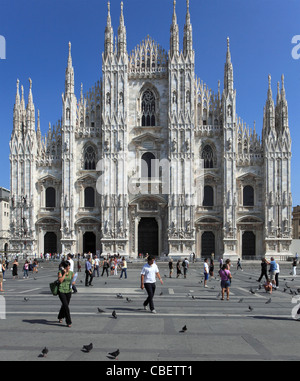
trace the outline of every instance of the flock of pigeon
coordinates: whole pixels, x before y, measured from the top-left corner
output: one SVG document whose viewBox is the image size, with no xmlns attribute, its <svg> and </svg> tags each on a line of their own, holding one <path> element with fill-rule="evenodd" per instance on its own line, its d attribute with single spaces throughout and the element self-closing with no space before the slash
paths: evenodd
<svg viewBox="0 0 300 381">
<path fill-rule="evenodd" d="M 287 292 L 288 289 L 291 295 L 300 295 L 300 288 L 294 289 L 285 282 L 285 287 L 283 288 L 283 292 Z M 115 351 L 108 353 L 107 358 L 114 360 L 119 358 L 120 350 L 118 349 Z M 82 352 L 89 353 L 93 348 L 93 342 L 87 345 L 83 345 Z M 248 290 L 252 294 L 256 294 L 257 291 L 261 290 L 263 286 L 260 283 L 256 289 L 252 287 Z M 46 357 L 49 351 L 47 347 L 44 347 L 38 357 Z M 179 332 L 182 333 L 187 333 L 187 327 L 185 324 Z M 114 320 L 118 318 L 116 311 L 114 310 L 111 315 Z M 117 299 L 124 299 L 123 294 L 119 293 L 115 295 Z M 193 299 L 197 299 L 198 298 L 188 292 L 187 296 Z M 254 310 L 254 306 L 248 305 L 248 311 L 251 312 Z M 126 301 L 130 304 L 133 300 L 126 296 Z M 264 303 L 269 305 L 272 301 L 271 297 Z M 98 313 L 105 313 L 105 311 L 98 307 Z M 240 298 L 237 303 L 244 303 L 244 298 Z M 24 297 L 25 302 L 29 301 L 29 297 Z M 221 293 L 217 293 L 219 294 L 215 297 L 219 300 Z M 211 289 L 215 289 L 215 286 L 212 286 Z M 162 291 L 159 296 L 163 295 Z M 249 279 L 253 279 L 250 276 Z M 291 281 L 295 281 L 292 278 Z M 202 283 L 202 279 L 201 281 L 198 283 Z M 285 277 L 283 280 L 286 281 Z M 214 278 L 217 279 L 217 277 Z M 300 314 L 300 308 L 299 311 Z"/>
</svg>

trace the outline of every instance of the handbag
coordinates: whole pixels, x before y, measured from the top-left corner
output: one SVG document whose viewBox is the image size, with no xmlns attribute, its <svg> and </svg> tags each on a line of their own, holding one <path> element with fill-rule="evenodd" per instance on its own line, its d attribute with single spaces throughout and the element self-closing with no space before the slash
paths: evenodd
<svg viewBox="0 0 300 381">
<path fill-rule="evenodd" d="M 57 296 L 58 294 L 59 286 L 60 284 L 58 280 L 55 281 L 49 284 L 52 295 Z"/>
</svg>

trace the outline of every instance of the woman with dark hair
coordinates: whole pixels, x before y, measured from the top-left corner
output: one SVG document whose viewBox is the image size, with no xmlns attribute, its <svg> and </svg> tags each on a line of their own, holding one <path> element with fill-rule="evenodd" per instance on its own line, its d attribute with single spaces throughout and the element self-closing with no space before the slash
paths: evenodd
<svg viewBox="0 0 300 381">
<path fill-rule="evenodd" d="M 59 323 L 63 323 L 62 322 L 65 317 L 66 321 L 67 327 L 71 327 L 72 324 L 70 312 L 69 305 L 72 293 L 71 284 L 73 276 L 73 272 L 70 269 L 70 263 L 67 261 L 63 261 L 59 267 L 60 269 L 58 275 L 58 280 L 60 284 L 59 287 L 58 295 L 62 304 L 61 308 L 59 312 L 58 317 Z"/>
<path fill-rule="evenodd" d="M 219 271 L 219 273 L 221 280 L 222 297 L 221 300 L 224 300 L 224 294 L 226 289 L 227 299 L 228 301 L 229 299 L 229 290 L 231 282 L 231 278 L 232 278 L 230 271 L 229 272 L 228 267 L 225 263 Z"/>
</svg>

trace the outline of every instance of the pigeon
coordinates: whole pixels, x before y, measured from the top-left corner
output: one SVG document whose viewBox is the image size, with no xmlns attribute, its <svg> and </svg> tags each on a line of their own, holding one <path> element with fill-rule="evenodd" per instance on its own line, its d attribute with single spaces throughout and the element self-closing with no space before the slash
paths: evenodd
<svg viewBox="0 0 300 381">
<path fill-rule="evenodd" d="M 98 312 L 101 313 L 105 312 L 105 311 L 99 308 L 98 307 Z"/>
<path fill-rule="evenodd" d="M 163 295 L 163 291 L 162 293 L 161 291 L 160 296 Z"/>
<path fill-rule="evenodd" d="M 119 349 L 116 350 L 116 351 L 109 353 L 109 356 L 114 359 L 118 358 L 117 357 L 120 353 Z"/>
<path fill-rule="evenodd" d="M 82 351 L 89 353 L 93 348 L 93 344 L 91 343 L 88 345 L 84 345 L 82 349 Z"/>
<path fill-rule="evenodd" d="M 268 304 L 271 303 L 271 298 L 269 298 L 267 302 L 264 304 Z"/>
<path fill-rule="evenodd" d="M 123 299 L 123 297 L 121 293 L 120 293 L 116 295 L 118 297 L 116 298 Z"/>
<path fill-rule="evenodd" d="M 185 325 L 180 332 L 186 332 L 187 330 L 187 326 Z"/>
<path fill-rule="evenodd" d="M 29 298 L 25 297 L 24 296 L 24 300 L 25 302 L 29 301 Z"/>
<path fill-rule="evenodd" d="M 46 357 L 49 351 L 47 347 L 44 347 L 41 352 L 39 356 L 40 357 Z"/>
<path fill-rule="evenodd" d="M 253 294 L 255 294 L 255 291 L 251 288 L 249 291 Z"/>
<path fill-rule="evenodd" d="M 192 295 L 192 299 L 196 299 L 194 295 Z"/>
<path fill-rule="evenodd" d="M 112 317 L 115 319 L 117 319 L 117 316 L 115 310 L 112 312 Z"/>
<path fill-rule="evenodd" d="M 252 308 L 249 304 L 248 310 L 251 311 L 253 311 L 253 306 Z"/>
<path fill-rule="evenodd" d="M 287 283 L 286 281 L 285 285 L 287 289 L 291 288 L 287 285 Z"/>
<path fill-rule="evenodd" d="M 128 303 L 132 302 L 132 300 L 131 299 L 127 297 L 126 299 Z"/>
<path fill-rule="evenodd" d="M 243 298 L 241 298 L 238 302 L 238 303 L 242 303 L 243 302 Z"/>
</svg>

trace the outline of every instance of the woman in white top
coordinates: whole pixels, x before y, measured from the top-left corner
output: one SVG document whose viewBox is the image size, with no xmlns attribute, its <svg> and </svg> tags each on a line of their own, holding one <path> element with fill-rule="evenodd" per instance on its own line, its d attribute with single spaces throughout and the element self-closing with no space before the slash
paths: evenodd
<svg viewBox="0 0 300 381">
<path fill-rule="evenodd" d="M 3 287 L 3 274 L 2 270 L 3 272 L 3 267 L 1 261 L 0 264 L 0 292 L 4 292 Z"/>
<path fill-rule="evenodd" d="M 156 312 L 154 308 L 153 298 L 155 293 L 156 285 L 156 275 L 159 279 L 161 284 L 163 284 L 162 278 L 161 277 L 159 273 L 159 270 L 157 266 L 154 262 L 155 258 L 151 256 L 147 257 L 148 263 L 144 265 L 144 266 L 141 272 L 141 287 L 142 291 L 145 288 L 147 292 L 148 296 L 148 298 L 144 301 L 143 305 L 145 310 L 147 309 L 148 303 L 150 307 L 150 311 L 153 313 L 157 313 Z"/>
</svg>

